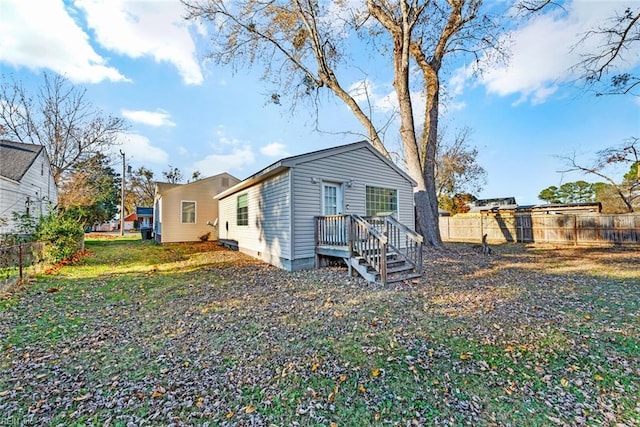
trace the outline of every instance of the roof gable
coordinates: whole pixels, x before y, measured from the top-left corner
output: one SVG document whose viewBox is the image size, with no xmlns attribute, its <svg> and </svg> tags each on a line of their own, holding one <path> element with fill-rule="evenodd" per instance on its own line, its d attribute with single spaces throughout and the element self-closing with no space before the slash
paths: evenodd
<svg viewBox="0 0 640 427">
<path fill-rule="evenodd" d="M 160 195 L 165 194 L 168 192 L 179 191 L 178 189 L 183 189 L 189 187 L 194 187 L 202 185 L 214 180 L 226 177 L 235 181 L 239 181 L 238 179 L 231 175 L 225 172 L 209 177 L 200 179 L 184 184 L 176 183 L 156 182 L 157 191 Z"/>
<path fill-rule="evenodd" d="M 19 182 L 25 174 L 31 167 L 37 158 L 44 149 L 42 145 L 20 143 L 6 140 L 0 140 L 0 176 Z"/>
<path fill-rule="evenodd" d="M 414 186 L 418 184 L 409 175 L 394 163 L 379 152 L 373 145 L 366 141 L 357 142 L 308 153 L 302 155 L 294 156 L 281 160 L 284 166 L 293 167 L 299 164 L 312 161 L 339 154 L 360 149 L 366 149 L 409 182 Z"/>
<path fill-rule="evenodd" d="M 369 151 L 406 180 L 414 187 L 417 183 L 404 171 L 384 156 L 367 141 L 360 141 L 353 143 L 347 144 L 284 158 L 272 164 L 252 175 L 236 185 L 226 190 L 215 196 L 215 198 L 221 199 L 264 180 L 286 169 L 292 168 L 300 164 L 313 161 L 347 152 L 361 149 L 365 149 Z"/>
<path fill-rule="evenodd" d="M 161 182 L 157 181 L 159 182 L 154 183 L 156 184 L 156 193 L 159 194 L 163 194 L 165 193 L 171 189 L 184 185 L 184 184 L 175 183 Z"/>
</svg>

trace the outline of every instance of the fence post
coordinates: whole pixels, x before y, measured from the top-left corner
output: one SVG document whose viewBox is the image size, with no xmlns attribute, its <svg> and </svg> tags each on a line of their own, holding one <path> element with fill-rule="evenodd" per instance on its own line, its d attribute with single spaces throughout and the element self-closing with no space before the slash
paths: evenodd
<svg viewBox="0 0 640 427">
<path fill-rule="evenodd" d="M 22 243 L 21 243 L 18 245 L 19 249 L 19 277 L 21 283 L 23 280 L 23 256 Z"/>
<path fill-rule="evenodd" d="M 574 246 L 577 246 L 578 244 L 578 234 L 577 219 L 577 215 L 573 215 L 574 229 Z"/>
</svg>

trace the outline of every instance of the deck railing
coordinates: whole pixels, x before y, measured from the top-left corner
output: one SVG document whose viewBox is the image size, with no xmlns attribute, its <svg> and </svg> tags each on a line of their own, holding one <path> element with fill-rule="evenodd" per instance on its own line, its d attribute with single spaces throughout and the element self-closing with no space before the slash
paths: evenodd
<svg viewBox="0 0 640 427">
<path fill-rule="evenodd" d="M 388 239 L 388 245 L 391 250 L 400 254 L 408 262 L 418 269 L 422 267 L 422 251 L 423 237 L 395 219 L 394 216 L 387 216 L 365 217 L 364 219 L 370 223 L 378 230 L 382 232 Z"/>
<path fill-rule="evenodd" d="M 320 245 L 335 246 L 349 246 L 349 216 L 345 215 L 331 215 L 329 216 L 316 217 L 316 225 L 315 229 L 316 241 L 316 246 Z"/>
<path fill-rule="evenodd" d="M 361 257 L 380 275 L 382 281 L 386 283 L 387 273 L 387 253 L 394 253 L 414 267 L 418 272 L 422 267 L 422 236 L 413 231 L 390 216 L 364 217 L 357 215 L 332 215 L 315 218 L 316 225 L 315 230 L 317 246 L 328 246 L 345 247 L 349 254 Z"/>
<path fill-rule="evenodd" d="M 386 283 L 387 273 L 387 260 L 388 240 L 386 236 L 363 218 L 357 215 L 350 215 L 350 251 L 352 254 L 356 254 L 364 259 L 366 263 L 376 271 L 380 276 L 383 283 Z"/>
</svg>

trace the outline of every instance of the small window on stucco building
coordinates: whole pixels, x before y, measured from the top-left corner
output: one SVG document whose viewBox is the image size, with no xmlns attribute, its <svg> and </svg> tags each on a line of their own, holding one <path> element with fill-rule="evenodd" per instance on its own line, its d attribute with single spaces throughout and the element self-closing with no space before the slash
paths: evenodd
<svg viewBox="0 0 640 427">
<path fill-rule="evenodd" d="M 196 201 L 181 201 L 181 222 L 187 224 L 196 224 Z"/>
</svg>

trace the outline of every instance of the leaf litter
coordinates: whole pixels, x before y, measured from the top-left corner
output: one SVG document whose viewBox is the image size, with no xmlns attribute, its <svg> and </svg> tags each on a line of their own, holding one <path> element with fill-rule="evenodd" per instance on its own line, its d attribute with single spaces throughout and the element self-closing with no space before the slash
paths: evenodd
<svg viewBox="0 0 640 427">
<path fill-rule="evenodd" d="M 459 244 L 440 251 L 425 249 L 425 276 L 419 281 L 386 287 L 349 276 L 340 266 L 290 274 L 240 254 L 206 246 L 186 251 L 169 246 L 151 271 L 141 274 L 113 272 L 84 280 L 65 279 L 65 267 L 6 298 L 0 312 L 0 412 L 21 425 L 357 425 L 640 425 L 640 361 L 639 339 L 640 255 L 634 250 L 498 247 L 491 256 L 482 256 L 474 246 Z M 167 269 L 162 263 L 181 263 L 181 268 Z M 190 258 L 198 259 L 196 268 L 189 265 Z M 99 257 L 99 247 L 87 255 Z"/>
</svg>

